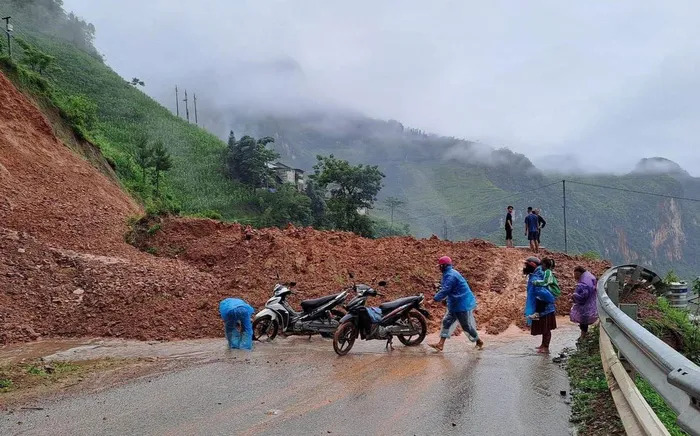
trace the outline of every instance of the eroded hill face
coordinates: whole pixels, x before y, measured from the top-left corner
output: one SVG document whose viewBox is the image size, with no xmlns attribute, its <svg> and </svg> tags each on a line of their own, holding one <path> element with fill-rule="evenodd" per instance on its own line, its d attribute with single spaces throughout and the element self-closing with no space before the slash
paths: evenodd
<svg viewBox="0 0 700 436">
<path fill-rule="evenodd" d="M 64 247 L 96 252 L 119 249 L 122 244 L 128 216 L 140 214 L 140 208 L 115 184 L 70 150 L 54 136 L 52 127 L 38 109 L 21 94 L 4 75 L 0 74 L 0 100 L 2 107 L 0 114 L 0 225 L 10 229 L 29 232 L 45 241 Z"/>
<path fill-rule="evenodd" d="M 423 292 L 428 302 L 434 293 L 433 284 L 441 278 L 435 260 L 442 255 L 452 255 L 458 269 L 466 275 L 479 300 L 477 318 L 481 328 L 494 333 L 502 331 L 512 322 L 523 322 L 522 310 L 525 297 L 525 279 L 520 270 L 528 252 L 502 249 L 483 241 L 451 242 L 429 239 L 399 238 L 368 240 L 349 233 L 290 228 L 257 230 L 208 220 L 168 219 L 160 223 L 161 230 L 139 240 L 143 248 L 155 249 L 160 256 L 149 255 L 124 242 L 127 218 L 140 213 L 140 209 L 118 186 L 57 140 L 44 116 L 0 74 L 0 206 L 0 344 L 49 336 L 113 336 L 142 339 L 192 338 L 222 335 L 217 302 L 232 295 L 246 299 L 259 310 L 270 296 L 276 279 L 297 281 L 299 295 L 291 302 L 297 306 L 299 300 L 338 292 L 350 284 L 348 273 L 353 271 L 358 281 L 388 280 L 385 296 L 370 303 Z M 607 266 L 602 262 L 589 262 L 553 254 L 558 263 L 558 274 L 564 291 L 559 304 L 560 314 L 569 311 L 569 296 L 574 284 L 570 273 L 576 264 L 585 264 L 597 274 Z M 445 310 L 442 305 L 428 303 L 434 329 Z"/>
</svg>

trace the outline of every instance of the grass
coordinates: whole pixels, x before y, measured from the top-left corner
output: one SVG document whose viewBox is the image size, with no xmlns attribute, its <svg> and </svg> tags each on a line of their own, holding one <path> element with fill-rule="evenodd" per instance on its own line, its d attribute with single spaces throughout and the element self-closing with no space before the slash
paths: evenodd
<svg viewBox="0 0 700 436">
<path fill-rule="evenodd" d="M 78 133 L 98 146 L 101 152 L 114 168 L 123 186 L 146 206 L 156 209 L 166 207 L 187 214 L 195 214 L 212 211 L 227 219 L 249 219 L 253 214 L 248 209 L 251 191 L 228 179 L 224 173 L 224 159 L 226 144 L 214 135 L 177 117 L 140 90 L 129 84 L 105 64 L 93 48 L 89 50 L 77 46 L 56 34 L 54 29 L 69 26 L 66 16 L 55 12 L 39 11 L 40 6 L 25 8 L 10 0 L 0 0 L 0 11 L 16 19 L 15 27 L 17 36 L 55 58 L 54 65 L 42 76 L 21 66 L 9 67 L 5 64 L 3 70 L 16 69 L 11 80 L 24 82 L 33 93 L 48 96 L 70 121 L 71 108 L 78 105 L 89 110 L 94 104 L 95 118 L 89 125 L 75 126 Z M 143 136 L 152 141 L 162 141 L 172 156 L 173 168 L 164 176 L 162 201 L 149 201 L 155 196 L 151 188 L 145 186 L 133 156 L 136 144 Z M 19 62 L 22 58 L 22 50 L 17 46 L 13 58 Z"/>
<path fill-rule="evenodd" d="M 595 326 L 584 340 L 580 341 L 578 348 L 568 357 L 567 370 L 570 379 L 572 396 L 572 412 L 571 421 L 577 425 L 579 435 L 625 435 L 624 430 L 608 387 L 602 365 L 598 342 L 599 329 Z"/>
<path fill-rule="evenodd" d="M 0 366 L 0 394 L 5 395 L 28 392 L 41 387 L 59 385 L 65 382 L 70 382 L 87 374 L 93 372 L 118 368 L 126 364 L 136 362 L 132 359 L 99 359 L 70 362 L 50 362 L 36 361 L 28 363 L 12 364 Z"/>
<path fill-rule="evenodd" d="M 662 397 L 658 394 L 648 382 L 639 376 L 637 376 L 635 380 L 635 384 L 647 402 L 672 436 L 687 436 L 687 433 L 680 428 L 676 423 L 677 415 L 665 402 Z"/>
<path fill-rule="evenodd" d="M 671 307 L 667 299 L 663 297 L 659 297 L 654 308 L 659 311 L 661 316 L 642 320 L 644 327 L 656 336 L 663 339 L 671 334 L 674 338 L 680 339 L 681 345 L 678 350 L 683 355 L 697 365 L 700 365 L 700 330 L 697 325 L 690 321 L 687 311 L 676 309 Z"/>
</svg>

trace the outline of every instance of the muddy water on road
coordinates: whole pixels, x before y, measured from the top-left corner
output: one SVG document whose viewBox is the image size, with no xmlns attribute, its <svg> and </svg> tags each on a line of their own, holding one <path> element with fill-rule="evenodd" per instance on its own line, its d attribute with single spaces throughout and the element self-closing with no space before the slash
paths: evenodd
<svg viewBox="0 0 700 436">
<path fill-rule="evenodd" d="M 93 394 L 65 398 L 41 404 L 42 411 L 21 411 L 1 417 L 0 428 L 2 434 L 124 434 L 376 434 L 478 434 L 499 435 L 528 434 L 560 435 L 569 433 L 567 396 L 562 397 L 559 391 L 568 391 L 568 382 L 564 371 L 549 358 L 532 352 L 540 339 L 513 330 L 497 337 L 486 337 L 487 347 L 479 352 L 462 337 L 447 341 L 445 352 L 436 354 L 425 345 L 409 348 L 398 345 L 393 352 L 386 352 L 382 341 L 358 341 L 348 356 L 335 356 L 330 340 L 297 338 L 276 340 L 273 344 L 258 344 L 253 353 L 223 350 L 223 340 L 207 340 L 170 343 L 133 343 L 126 341 L 107 341 L 88 344 L 55 353 L 51 358 L 78 359 L 105 357 L 116 350 L 132 357 L 193 358 L 201 363 L 173 373 L 139 379 L 120 387 Z M 572 345 L 577 334 L 576 327 L 568 324 L 553 332 L 553 351 Z"/>
</svg>

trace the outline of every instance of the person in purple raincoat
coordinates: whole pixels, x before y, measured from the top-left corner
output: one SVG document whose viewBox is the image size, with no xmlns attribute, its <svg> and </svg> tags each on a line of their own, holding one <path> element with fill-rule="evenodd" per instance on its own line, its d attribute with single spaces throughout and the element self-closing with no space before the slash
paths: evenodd
<svg viewBox="0 0 700 436">
<path fill-rule="evenodd" d="M 594 275 L 581 266 L 577 266 L 574 270 L 574 276 L 578 283 L 572 296 L 574 304 L 571 309 L 570 318 L 572 322 L 579 324 L 581 332 L 581 338 L 585 337 L 588 331 L 588 326 L 596 322 L 598 318 L 596 302 L 596 290 L 597 280 Z"/>
</svg>

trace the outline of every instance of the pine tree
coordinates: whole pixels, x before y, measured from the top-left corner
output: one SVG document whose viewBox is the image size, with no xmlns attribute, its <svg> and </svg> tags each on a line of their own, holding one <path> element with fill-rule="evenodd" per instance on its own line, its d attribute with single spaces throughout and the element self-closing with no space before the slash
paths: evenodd
<svg viewBox="0 0 700 436">
<path fill-rule="evenodd" d="M 152 166 L 154 170 L 156 193 L 160 192 L 159 191 L 159 186 L 160 176 L 161 172 L 168 171 L 172 166 L 172 159 L 170 155 L 165 148 L 162 142 L 159 141 L 154 144 L 152 151 L 153 151 Z"/>
</svg>

